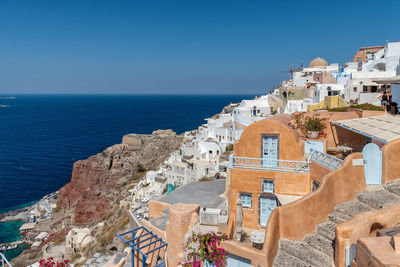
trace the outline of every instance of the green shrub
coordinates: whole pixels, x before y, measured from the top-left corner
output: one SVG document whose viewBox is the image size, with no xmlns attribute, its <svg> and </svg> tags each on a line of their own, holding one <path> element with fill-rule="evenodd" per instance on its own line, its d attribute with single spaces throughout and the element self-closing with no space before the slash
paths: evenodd
<svg viewBox="0 0 400 267">
<path fill-rule="evenodd" d="M 228 152 L 233 151 L 234 145 L 232 144 L 230 144 L 226 146 L 226 151 L 230 151 Z"/>
<path fill-rule="evenodd" d="M 142 173 L 146 171 L 146 170 L 143 165 L 139 163 L 137 166 L 137 171 Z"/>
<path fill-rule="evenodd" d="M 383 110 L 381 107 L 366 103 L 362 104 L 352 105 L 348 107 L 334 108 L 327 109 L 328 111 L 335 112 L 347 112 L 350 108 L 355 109 L 366 110 L 383 111 Z"/>
</svg>

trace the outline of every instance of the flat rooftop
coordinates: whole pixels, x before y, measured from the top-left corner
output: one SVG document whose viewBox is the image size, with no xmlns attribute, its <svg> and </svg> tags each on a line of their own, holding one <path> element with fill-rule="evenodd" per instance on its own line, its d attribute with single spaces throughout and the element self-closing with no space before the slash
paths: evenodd
<svg viewBox="0 0 400 267">
<path fill-rule="evenodd" d="M 172 192 L 168 195 L 158 200 L 158 201 L 170 204 L 172 205 L 178 203 L 193 204 L 197 204 L 203 208 L 217 208 L 224 209 L 225 202 L 225 198 L 220 196 L 225 192 L 225 179 L 219 179 L 219 180 L 204 182 L 194 182 L 190 183 L 178 188 Z"/>
</svg>

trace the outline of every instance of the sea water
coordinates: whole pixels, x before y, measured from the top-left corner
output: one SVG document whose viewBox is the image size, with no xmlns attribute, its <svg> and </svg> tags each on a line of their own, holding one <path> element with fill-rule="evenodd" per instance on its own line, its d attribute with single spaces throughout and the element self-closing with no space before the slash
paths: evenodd
<svg viewBox="0 0 400 267">
<path fill-rule="evenodd" d="M 0 104 L 8 106 L 0 108 L 0 213 L 12 209 L 25 206 L 32 201 L 36 201 L 47 194 L 55 191 L 70 181 L 73 162 L 86 158 L 102 151 L 107 147 L 121 142 L 123 135 L 130 133 L 148 134 L 157 129 L 172 129 L 178 133 L 198 128 L 200 124 L 206 123 L 205 119 L 221 111 L 223 107 L 232 102 L 239 102 L 243 99 L 251 99 L 255 96 L 241 95 L 105 95 L 16 95 L 16 99 L 9 99 L 8 96 L 0 96 Z M 9 242 L 19 238 L 18 229 L 21 222 L 0 223 L 0 242 Z M 9 259 L 15 257 L 22 249 L 8 252 Z"/>
</svg>

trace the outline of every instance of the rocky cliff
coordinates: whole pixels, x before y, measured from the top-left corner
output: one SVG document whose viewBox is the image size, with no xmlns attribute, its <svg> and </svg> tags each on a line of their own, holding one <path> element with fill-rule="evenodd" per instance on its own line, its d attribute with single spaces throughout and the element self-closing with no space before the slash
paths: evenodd
<svg viewBox="0 0 400 267">
<path fill-rule="evenodd" d="M 87 159 L 79 161 L 74 164 L 70 183 L 59 190 L 59 195 L 57 208 L 65 214 L 71 214 L 72 219 L 71 223 L 86 224 L 90 224 L 101 220 L 105 214 L 107 210 L 111 210 L 120 203 L 118 202 L 127 195 L 127 188 L 124 187 L 133 182 L 133 180 L 138 179 L 137 175 L 143 174 L 143 170 L 157 169 L 160 164 L 168 157 L 170 153 L 179 148 L 183 139 L 183 135 L 177 135 L 173 132 L 169 130 L 154 131 L 152 135 L 140 135 L 132 134 L 124 136 L 122 143 L 109 147 L 102 152 Z"/>
</svg>

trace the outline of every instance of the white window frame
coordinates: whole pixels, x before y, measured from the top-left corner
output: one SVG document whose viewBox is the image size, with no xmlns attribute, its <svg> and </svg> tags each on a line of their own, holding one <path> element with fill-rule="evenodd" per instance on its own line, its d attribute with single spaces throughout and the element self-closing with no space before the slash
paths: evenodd
<svg viewBox="0 0 400 267">
<path fill-rule="evenodd" d="M 253 204 L 252 198 L 252 194 L 250 193 L 240 193 L 239 196 L 242 202 L 242 207 L 245 208 L 252 208 L 252 202 Z M 248 205 L 248 201 L 243 201 L 243 198 L 241 197 L 249 197 L 250 201 L 250 205 Z"/>
<path fill-rule="evenodd" d="M 275 192 L 275 181 L 270 179 L 263 179 L 262 182 L 262 192 L 273 193 Z M 272 191 L 266 191 L 264 185 L 268 182 L 272 183 Z"/>
</svg>

